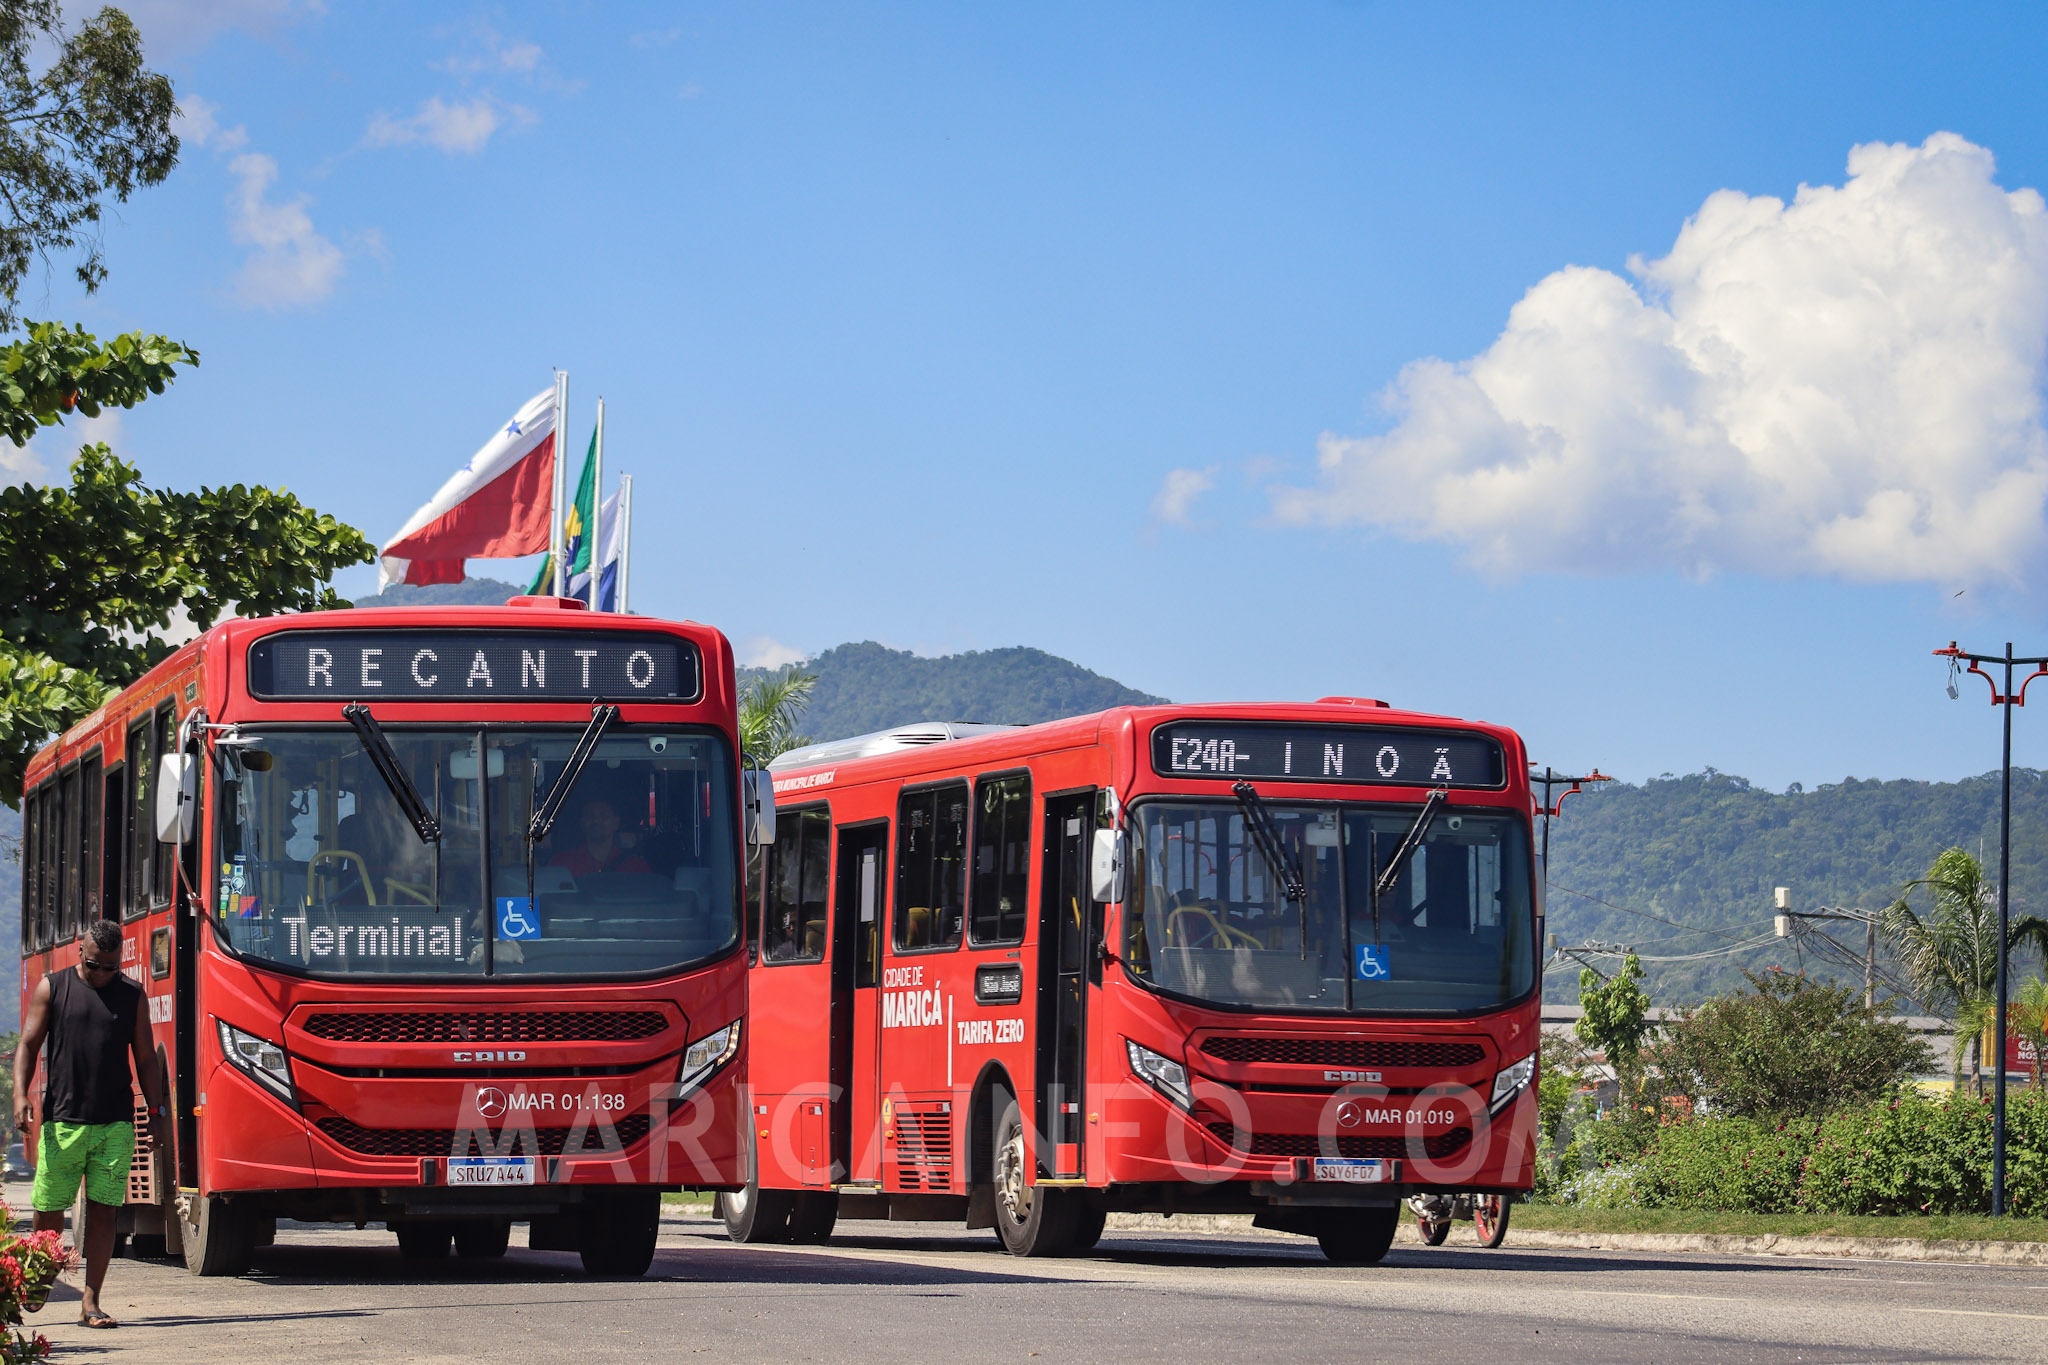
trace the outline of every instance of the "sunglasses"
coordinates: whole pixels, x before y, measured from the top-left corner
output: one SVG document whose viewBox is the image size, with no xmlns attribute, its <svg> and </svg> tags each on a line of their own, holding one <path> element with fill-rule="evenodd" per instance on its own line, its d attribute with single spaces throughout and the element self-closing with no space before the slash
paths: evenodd
<svg viewBox="0 0 2048 1365">
<path fill-rule="evenodd" d="M 81 963 L 84 969 L 90 972 L 97 972 L 106 973 L 117 972 L 120 968 L 119 962 L 106 963 L 82 958 Z"/>
</svg>

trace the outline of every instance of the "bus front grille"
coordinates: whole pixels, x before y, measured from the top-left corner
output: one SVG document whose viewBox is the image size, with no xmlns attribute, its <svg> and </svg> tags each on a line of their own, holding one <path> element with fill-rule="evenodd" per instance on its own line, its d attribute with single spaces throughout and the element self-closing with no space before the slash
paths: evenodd
<svg viewBox="0 0 2048 1365">
<path fill-rule="evenodd" d="M 1200 1047 L 1204 1054 L 1224 1062 L 1356 1067 L 1423 1068 L 1441 1070 L 1468 1067 L 1485 1060 L 1485 1049 L 1475 1042 L 1425 1042 L 1377 1039 L 1252 1036 L 1210 1037 Z"/>
<path fill-rule="evenodd" d="M 504 1128 L 496 1131 L 467 1129 L 370 1129 L 337 1116 L 318 1119 L 318 1129 L 337 1144 L 360 1155 L 386 1157 L 539 1156 L 612 1157 L 645 1138 L 652 1124 L 647 1114 L 627 1114 L 610 1127 L 596 1122 L 581 1128 Z M 569 1147 L 570 1136 L 577 1136 L 577 1146 Z"/>
<path fill-rule="evenodd" d="M 1340 1135 L 1326 1139 L 1314 1134 L 1247 1133 L 1227 1121 L 1206 1124 L 1209 1131 L 1223 1144 L 1251 1156 L 1298 1157 L 1337 1156 L 1345 1158 L 1372 1158 L 1395 1159 L 1412 1157 L 1407 1136 L 1399 1134 L 1373 1135 Z M 1432 1160 L 1443 1160 L 1463 1149 L 1473 1135 L 1470 1129 L 1462 1126 L 1421 1139 L 1422 1154 Z M 1333 1144 L 1334 1151 L 1326 1149 L 1325 1143 Z"/>
<path fill-rule="evenodd" d="M 661 1011 L 571 1010 L 512 1012 L 399 1012 L 317 1013 L 307 1018 L 302 1027 L 307 1034 L 326 1041 L 353 1043 L 456 1043 L 495 1044 L 634 1041 L 658 1035 L 668 1027 L 668 1019 Z"/>
</svg>

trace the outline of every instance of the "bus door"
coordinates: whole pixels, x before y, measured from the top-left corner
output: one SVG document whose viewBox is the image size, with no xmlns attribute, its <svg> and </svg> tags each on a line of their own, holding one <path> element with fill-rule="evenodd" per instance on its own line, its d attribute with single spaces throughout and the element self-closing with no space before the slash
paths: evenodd
<svg viewBox="0 0 2048 1365">
<path fill-rule="evenodd" d="M 885 820 L 839 829 L 834 890 L 829 1069 L 831 1104 L 830 1143 L 833 1183 L 880 1183 L 880 1153 L 878 1111 L 879 1024 L 879 947 L 889 822 Z"/>
<path fill-rule="evenodd" d="M 1082 1174 L 1085 1091 L 1085 989 L 1087 981 L 1087 927 L 1091 902 L 1088 868 L 1095 795 L 1092 790 L 1046 798 L 1039 929 L 1037 1047 L 1037 1123 L 1044 1140 L 1038 1153 L 1041 1176 L 1076 1177 Z"/>
</svg>

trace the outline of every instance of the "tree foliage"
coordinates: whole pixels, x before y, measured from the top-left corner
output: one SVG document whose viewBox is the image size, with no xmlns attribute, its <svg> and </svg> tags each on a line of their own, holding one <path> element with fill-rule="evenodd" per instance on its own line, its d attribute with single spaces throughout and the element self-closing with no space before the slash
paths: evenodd
<svg viewBox="0 0 2048 1365">
<path fill-rule="evenodd" d="M 25 761 L 44 738 L 69 726 L 97 706 L 107 690 L 132 681 L 175 647 L 164 635 L 179 609 L 198 630 L 211 626 L 232 604 L 248 615 L 346 606 L 326 582 L 339 567 L 374 561 L 374 550 L 360 533 L 303 505 L 285 490 L 239 485 L 188 493 L 153 489 L 103 444 L 81 449 L 69 487 L 24 485 L 0 491 L 0 799 L 18 804 Z"/>
<path fill-rule="evenodd" d="M 740 691 L 738 725 L 743 752 L 765 764 L 783 752 L 813 742 L 797 730 L 797 720 L 817 682 L 816 676 L 791 665 L 771 674 L 751 678 Z"/>
<path fill-rule="evenodd" d="M 1855 987 L 1817 983 L 1794 973 L 1749 973 L 1750 990 L 1713 997 L 1665 1026 L 1657 1057 L 1666 1086 L 1720 1112 L 1748 1117 L 1818 1115 L 1837 1107 L 1875 1100 L 1927 1068 L 1931 1060 L 1925 1044 L 1912 1035 L 1902 1020 L 1865 1007 Z"/>
<path fill-rule="evenodd" d="M 20 323 L 13 302 L 35 259 L 80 250 L 74 276 L 90 294 L 107 275 L 98 233 L 107 198 L 125 202 L 134 189 L 161 183 L 176 163 L 180 143 L 172 128 L 177 106 L 170 79 L 145 67 L 139 33 L 119 9 L 105 8 L 73 30 L 64 25 L 60 0 L 0 0 L 0 212 L 0 330 L 11 330 Z"/>
<path fill-rule="evenodd" d="M 1637 944 L 1645 954 L 1686 960 L 1645 961 L 1645 986 L 1661 1003 L 1694 1002 L 1747 985 L 1741 972 L 1774 966 L 1860 982 L 1860 968 L 1825 968 L 1794 939 L 1770 941 L 1745 952 L 1690 958 L 1770 931 L 1773 886 L 1790 886 L 1797 906 L 1886 907 L 1948 847 L 1997 850 L 2000 782 L 1997 772 L 1950 782 L 1851 779 L 1803 790 L 1770 791 L 1728 774 L 1710 771 L 1637 783 L 1605 783 L 1568 802 L 1552 830 L 1547 926 L 1568 943 L 1593 939 Z M 2013 775 L 2012 901 L 2015 912 L 2048 913 L 2048 782 L 2040 771 L 2016 768 Z M 1840 935 L 1851 955 L 1861 958 L 1862 935 L 1853 929 Z M 1892 971 L 1898 965 L 1881 943 L 1879 966 Z M 2032 970 L 2033 955 L 2021 953 L 2021 970 Z M 1995 732 L 1986 739 L 1995 758 Z"/>
<path fill-rule="evenodd" d="M 1616 976 L 1604 981 L 1589 968 L 1581 971 L 1579 1001 L 1583 1013 L 1574 1030 L 1580 1040 L 1602 1051 L 1625 1091 L 1633 1096 L 1642 1088 L 1641 1048 L 1651 1028 L 1648 1018 L 1650 998 L 1640 985 L 1642 966 L 1635 954 L 1628 954 Z"/>
<path fill-rule="evenodd" d="M 1940 852 L 1925 876 L 1914 880 L 1884 914 L 1882 927 L 1891 949 L 1919 998 L 1958 1020 L 1957 1050 L 1952 1064 L 1959 1074 L 1965 1049 L 1981 1053 L 1981 1025 L 1991 1018 L 2001 946 L 2008 953 L 2028 947 L 2048 949 L 2048 921 L 2032 915 L 2013 915 L 2001 945 L 1995 890 L 1987 882 L 1978 860 L 1958 847 Z M 1924 914 L 1911 903 L 1915 892 L 1925 892 L 1929 907 Z"/>
</svg>

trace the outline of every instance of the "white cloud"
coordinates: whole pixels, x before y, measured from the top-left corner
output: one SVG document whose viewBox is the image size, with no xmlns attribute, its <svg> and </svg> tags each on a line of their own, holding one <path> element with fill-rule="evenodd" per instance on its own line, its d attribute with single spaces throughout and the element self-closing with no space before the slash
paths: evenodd
<svg viewBox="0 0 2048 1365">
<path fill-rule="evenodd" d="M 441 68 L 461 77 L 495 72 L 530 76 L 539 68 L 544 52 L 538 44 L 525 40 L 509 40 L 485 23 L 475 28 L 477 46 L 470 52 L 451 57 L 437 65 Z"/>
<path fill-rule="evenodd" d="M 328 295 L 346 268 L 342 250 L 316 230 L 306 208 L 311 201 L 303 194 L 285 203 L 268 202 L 267 193 L 277 174 L 277 163 L 265 154 L 245 153 L 234 157 L 228 168 L 240 183 L 229 198 L 231 238 L 252 249 L 236 278 L 236 292 L 245 303 L 272 309 L 314 303 Z"/>
<path fill-rule="evenodd" d="M 364 138 L 370 146 L 425 144 L 452 155 L 481 152 L 495 132 L 508 121 L 523 125 L 538 121 L 532 111 L 516 105 L 501 105 L 486 95 L 464 103 L 446 103 L 438 97 L 427 98 L 412 117 L 397 120 L 380 113 L 372 122 Z"/>
<path fill-rule="evenodd" d="M 248 139 L 244 125 L 223 128 L 218 119 L 219 107 L 200 96 L 188 94 L 180 99 L 175 119 L 177 133 L 181 140 L 197 147 L 210 148 L 223 153 L 237 151 L 246 145 Z"/>
<path fill-rule="evenodd" d="M 1191 524 L 1194 504 L 1216 484 L 1217 466 L 1211 466 L 1201 470 L 1180 468 L 1169 471 L 1153 501 L 1151 511 L 1154 520 L 1161 523 L 1184 526 Z"/>
<path fill-rule="evenodd" d="M 764 634 L 743 639 L 734 647 L 738 663 L 744 667 L 775 669 L 804 661 L 808 656 L 801 651 L 793 649 Z"/>
<path fill-rule="evenodd" d="M 1361 524 L 1465 546 L 1476 565 L 1495 571 L 1822 573 L 1859 581 L 2022 582 L 2048 564 L 2048 451 L 2039 385 L 2048 348 L 2048 215 L 2038 192 L 1999 188 L 1990 152 L 1944 132 L 1918 146 L 1867 144 L 1852 149 L 1842 186 L 1801 186 L 1792 203 L 1723 189 L 1707 199 L 1662 260 L 1629 262 L 1636 284 L 1605 270 L 1571 266 L 1542 280 L 1511 310 L 1505 330 L 1483 354 L 1456 364 L 1429 358 L 1408 365 L 1383 397 L 1397 423 L 1381 436 L 1321 438 L 1318 485 L 1274 489 L 1274 510 L 1285 523 Z"/>
</svg>

